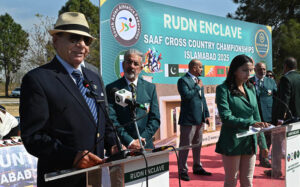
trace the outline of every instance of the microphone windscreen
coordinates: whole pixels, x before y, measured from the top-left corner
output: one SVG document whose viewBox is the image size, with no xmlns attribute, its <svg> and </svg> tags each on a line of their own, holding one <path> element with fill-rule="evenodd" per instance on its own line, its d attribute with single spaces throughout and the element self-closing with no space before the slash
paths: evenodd
<svg viewBox="0 0 300 187">
<path fill-rule="evenodd" d="M 109 92 L 111 96 L 114 96 L 115 95 L 115 91 L 116 93 L 119 89 L 115 87 L 114 86 L 111 90 L 110 88 L 110 92 Z"/>
<path fill-rule="evenodd" d="M 90 87 L 89 86 L 89 82 L 88 81 L 84 79 L 83 82 L 83 86 L 86 88 Z"/>
</svg>

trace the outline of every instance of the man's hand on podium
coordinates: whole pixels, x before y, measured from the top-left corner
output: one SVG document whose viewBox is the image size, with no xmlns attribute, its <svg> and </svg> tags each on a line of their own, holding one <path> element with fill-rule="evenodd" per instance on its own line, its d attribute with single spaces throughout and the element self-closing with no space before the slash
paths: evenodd
<svg viewBox="0 0 300 187">
<path fill-rule="evenodd" d="M 113 145 L 115 146 L 112 146 L 111 151 L 112 156 L 113 155 L 119 152 L 120 150 L 119 151 L 117 145 Z M 125 150 L 127 149 L 122 143 L 122 149 Z"/>
<path fill-rule="evenodd" d="M 141 149 L 140 142 L 139 144 L 139 139 L 135 139 L 135 141 L 134 139 L 128 147 L 130 149 Z M 144 146 L 146 143 L 146 139 L 145 138 L 141 138 L 141 140 Z"/>
<path fill-rule="evenodd" d="M 74 160 L 73 165 L 75 168 L 84 169 L 82 168 L 87 168 L 98 165 L 104 163 L 104 160 L 103 160 L 94 154 L 85 150 L 86 151 L 82 151 L 78 152 Z"/>
</svg>

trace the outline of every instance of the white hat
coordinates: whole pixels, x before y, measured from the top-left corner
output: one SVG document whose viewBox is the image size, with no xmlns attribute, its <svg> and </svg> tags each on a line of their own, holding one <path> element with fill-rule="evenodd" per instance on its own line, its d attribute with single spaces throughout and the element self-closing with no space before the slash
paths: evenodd
<svg viewBox="0 0 300 187">
<path fill-rule="evenodd" d="M 49 30 L 48 32 L 53 36 L 54 34 L 62 32 L 72 33 L 89 37 L 93 39 L 97 39 L 90 35 L 90 31 L 88 23 L 84 15 L 84 14 L 76 12 L 66 12 L 62 14 L 61 14 L 58 19 L 53 30 Z"/>
</svg>

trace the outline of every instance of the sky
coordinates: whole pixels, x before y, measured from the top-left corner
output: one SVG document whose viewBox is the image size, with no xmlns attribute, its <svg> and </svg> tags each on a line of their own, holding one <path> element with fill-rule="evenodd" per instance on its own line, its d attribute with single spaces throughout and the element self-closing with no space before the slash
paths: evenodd
<svg viewBox="0 0 300 187">
<path fill-rule="evenodd" d="M 29 31 L 33 28 L 33 24 L 38 23 L 38 19 L 34 15 L 38 13 L 43 15 L 55 19 L 56 21 L 58 12 L 65 3 L 69 0 L 51 0 L 47 1 L 43 0 L 0 0 L 0 15 L 7 13 L 13 18 L 16 23 L 21 24 L 24 30 Z M 208 14 L 226 17 L 227 13 L 234 13 L 238 6 L 232 2 L 234 0 L 148 0 L 150 1 L 163 4 L 195 11 Z M 99 6 L 99 0 L 91 0 L 92 3 Z"/>
</svg>

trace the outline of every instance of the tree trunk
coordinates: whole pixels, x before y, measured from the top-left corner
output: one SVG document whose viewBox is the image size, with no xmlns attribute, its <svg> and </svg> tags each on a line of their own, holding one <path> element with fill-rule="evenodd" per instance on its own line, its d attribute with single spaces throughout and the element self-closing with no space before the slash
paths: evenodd
<svg viewBox="0 0 300 187">
<path fill-rule="evenodd" d="M 10 81 L 10 76 L 6 76 L 5 85 L 5 96 L 8 97 L 8 89 Z"/>
</svg>

